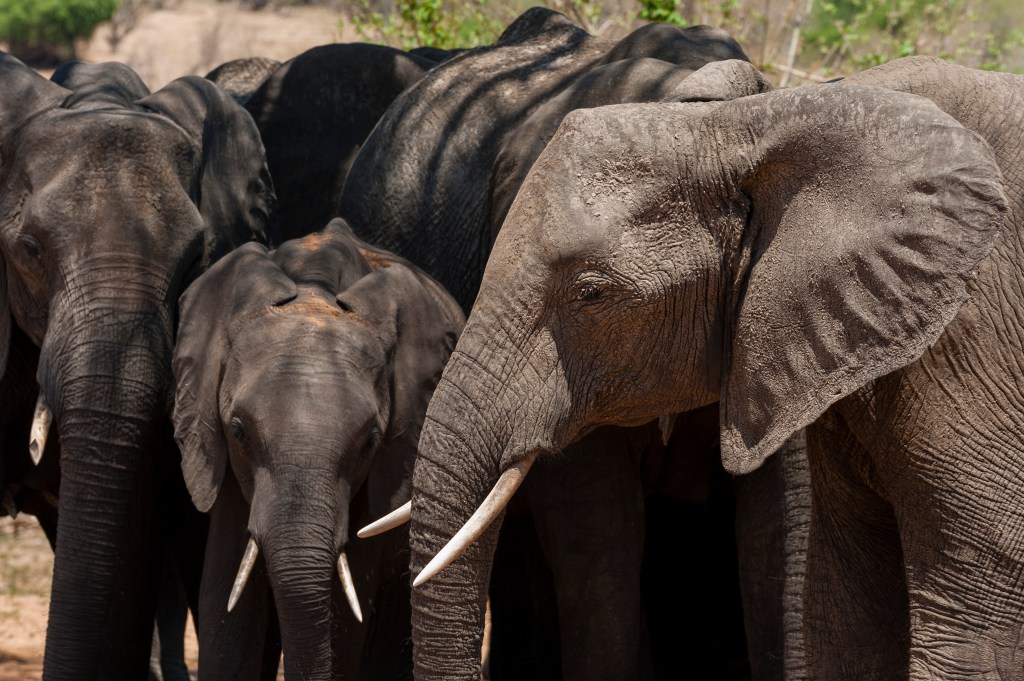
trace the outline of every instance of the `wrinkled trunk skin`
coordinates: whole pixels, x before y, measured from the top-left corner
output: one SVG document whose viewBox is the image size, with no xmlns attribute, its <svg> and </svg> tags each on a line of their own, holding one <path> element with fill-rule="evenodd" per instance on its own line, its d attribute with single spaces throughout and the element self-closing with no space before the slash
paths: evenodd
<svg viewBox="0 0 1024 681">
<path fill-rule="evenodd" d="M 296 463 L 291 463 L 276 470 L 264 471 L 268 476 L 258 474 L 250 523 L 265 560 L 279 620 L 286 679 L 329 681 L 333 665 L 331 640 L 333 599 L 338 596 L 333 586 L 338 550 L 336 539 L 338 507 L 347 507 L 347 498 L 340 500 L 334 472 Z M 286 457 L 291 462 L 303 462 L 307 460 L 301 456 Z M 288 442 L 281 445 L 288 451 Z"/>
<path fill-rule="evenodd" d="M 492 376 L 459 352 L 455 353 L 432 399 L 432 404 L 445 404 L 444 412 L 430 407 L 423 427 L 413 479 L 413 514 L 410 535 L 412 575 L 417 575 L 474 512 L 499 476 L 499 460 L 507 447 L 507 435 L 503 430 L 504 419 L 482 411 L 481 405 L 491 405 L 498 413 L 502 387 Z M 452 565 L 425 584 L 412 590 L 415 674 L 417 679 L 479 680 L 484 614 L 491 569 L 500 525 L 500 518 Z"/>
<path fill-rule="evenodd" d="M 144 678 L 148 664 L 158 573 L 156 534 L 153 530 L 157 447 L 154 439 L 167 412 L 171 324 L 160 291 L 131 298 L 123 287 L 77 292 L 74 300 L 52 307 L 50 330 L 43 344 L 39 380 L 54 410 L 62 446 L 60 503 L 61 509 L 45 655 L 44 679 Z"/>
<path fill-rule="evenodd" d="M 332 525 L 301 522 L 282 523 L 265 542 L 267 554 L 266 558 L 280 624 L 286 679 L 327 680 L 331 679 L 332 663 L 331 634 L 332 577 L 335 571 L 334 529 Z"/>
</svg>

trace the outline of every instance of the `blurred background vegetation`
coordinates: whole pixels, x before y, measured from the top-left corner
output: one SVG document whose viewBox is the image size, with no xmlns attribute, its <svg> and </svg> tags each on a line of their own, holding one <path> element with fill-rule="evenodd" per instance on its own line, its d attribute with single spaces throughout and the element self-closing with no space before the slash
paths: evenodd
<svg viewBox="0 0 1024 681">
<path fill-rule="evenodd" d="M 781 85 L 823 80 L 908 55 L 931 55 L 978 68 L 1024 72 L 1024 1 L 1015 0 L 235 0 L 231 4 L 259 12 L 290 12 L 312 5 L 330 8 L 342 24 L 364 40 L 389 44 L 406 49 L 423 45 L 445 48 L 468 47 L 490 43 L 513 18 L 532 5 L 542 3 L 567 15 L 593 33 L 616 39 L 644 21 L 665 21 L 682 27 L 704 23 L 725 29 L 738 40 L 754 63 Z M 89 36 L 99 24 L 107 25 L 107 39 L 114 45 L 146 13 L 194 0 L 0 0 L 0 37 L 15 54 L 36 60 L 60 61 L 74 56 L 76 44 Z"/>
</svg>

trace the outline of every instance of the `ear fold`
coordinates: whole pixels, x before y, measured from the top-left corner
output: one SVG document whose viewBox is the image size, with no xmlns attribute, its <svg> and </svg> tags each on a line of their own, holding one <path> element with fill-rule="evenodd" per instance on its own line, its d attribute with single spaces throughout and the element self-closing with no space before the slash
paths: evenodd
<svg viewBox="0 0 1024 681">
<path fill-rule="evenodd" d="M 750 198 L 752 208 L 733 267 L 735 299 L 731 352 L 724 375 L 721 404 L 723 463 L 731 473 L 752 471 L 791 434 L 816 419 L 831 405 L 871 381 L 915 361 L 934 343 L 968 298 L 979 262 L 988 255 L 1003 224 L 1006 208 L 1001 175 L 988 144 L 925 99 L 875 88 L 841 84 L 777 92 L 734 102 L 736 116 L 724 123 L 755 137 L 754 148 L 737 151 L 736 174 L 740 190 Z"/>
<path fill-rule="evenodd" d="M 410 265 L 399 261 L 364 277 L 346 291 L 337 296 L 339 304 L 360 314 L 393 334 L 393 401 L 383 456 L 388 456 L 388 450 L 398 453 L 415 451 L 426 407 L 465 322 L 464 315 L 455 300 L 432 278 Z M 367 479 L 371 511 L 375 518 L 391 511 L 393 502 L 407 500 L 414 456 L 408 456 L 403 469 L 392 461 L 374 465 Z M 402 499 L 390 499 L 388 495 L 404 486 Z"/>
<path fill-rule="evenodd" d="M 713 62 L 701 67 L 679 83 L 663 97 L 661 101 L 689 102 L 712 101 L 726 101 L 770 91 L 774 88 L 753 65 L 746 61 L 734 59 Z"/>
<path fill-rule="evenodd" d="M 228 456 L 227 443 L 221 427 L 218 394 L 227 348 L 229 323 L 240 315 L 262 307 L 283 304 L 297 295 L 297 286 L 272 262 L 265 246 L 251 242 L 228 254 L 196 280 L 184 293 L 179 302 L 180 324 L 172 364 L 176 382 L 174 416 L 175 438 L 181 449 L 184 478 L 196 507 L 205 513 L 212 507 L 222 482 Z"/>
<path fill-rule="evenodd" d="M 207 258 L 210 263 L 238 245 L 253 240 L 273 244 L 278 242 L 276 202 L 262 144 L 257 128 L 250 115 L 227 94 L 211 82 L 199 77 L 190 76 L 175 80 L 154 94 L 139 100 L 138 104 L 169 117 L 185 130 L 200 151 L 201 165 L 197 205 L 207 226 Z"/>
<path fill-rule="evenodd" d="M 58 107 L 72 92 L 47 80 L 15 58 L 8 54 L 0 52 L 0 80 L 4 85 L 4 95 L 0 100 L 0 140 L 4 139 L 16 128 L 33 116 L 47 109 Z"/>
</svg>

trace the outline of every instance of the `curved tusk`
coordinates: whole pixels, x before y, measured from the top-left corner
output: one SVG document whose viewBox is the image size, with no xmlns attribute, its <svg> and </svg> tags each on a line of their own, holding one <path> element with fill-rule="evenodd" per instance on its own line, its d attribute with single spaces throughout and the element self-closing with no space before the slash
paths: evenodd
<svg viewBox="0 0 1024 681">
<path fill-rule="evenodd" d="M 343 551 L 339 556 L 337 562 L 337 571 L 347 600 L 357 621 L 361 623 L 363 619 L 350 567 L 346 555 Z"/>
<path fill-rule="evenodd" d="M 253 538 L 250 537 L 231 591 L 226 611 L 230 612 L 234 609 L 240 597 L 255 564 L 259 551 L 258 547 Z"/>
<path fill-rule="evenodd" d="M 503 510 L 525 478 L 530 468 L 538 456 L 534 453 L 503 472 L 494 487 L 473 515 L 448 543 L 424 568 L 413 582 L 413 586 L 420 586 L 452 563 L 484 533 L 489 526 Z"/>
<path fill-rule="evenodd" d="M 38 465 L 43 455 L 49 430 L 53 417 L 52 413 L 46 402 L 41 391 L 38 397 L 33 419 L 30 435 L 29 453 L 34 464 Z"/>
<path fill-rule="evenodd" d="M 373 522 L 361 529 L 357 533 L 357 537 L 361 538 L 365 538 L 377 535 L 400 526 L 410 521 L 411 517 L 411 500 L 385 516 Z"/>
</svg>

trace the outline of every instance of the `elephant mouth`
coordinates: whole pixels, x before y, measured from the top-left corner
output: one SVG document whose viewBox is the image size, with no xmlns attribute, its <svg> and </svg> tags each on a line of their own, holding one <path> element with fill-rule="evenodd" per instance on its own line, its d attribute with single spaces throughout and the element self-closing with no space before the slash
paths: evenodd
<svg viewBox="0 0 1024 681">
<path fill-rule="evenodd" d="M 254 567 L 259 554 L 259 548 L 254 538 L 250 537 L 231 590 L 227 607 L 227 612 L 232 612 L 238 603 Z M 346 554 L 343 549 L 339 554 L 336 564 L 336 570 L 348 604 L 358 622 L 362 623 L 363 617 L 351 570 Z"/>
</svg>

